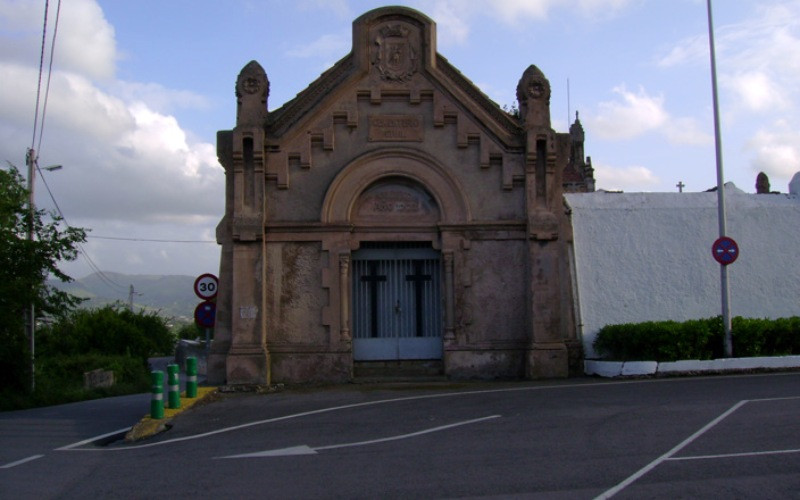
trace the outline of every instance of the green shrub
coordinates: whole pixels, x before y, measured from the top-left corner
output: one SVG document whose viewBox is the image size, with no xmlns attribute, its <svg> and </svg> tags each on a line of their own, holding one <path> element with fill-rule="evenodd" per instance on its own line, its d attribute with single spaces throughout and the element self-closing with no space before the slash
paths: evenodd
<svg viewBox="0 0 800 500">
<path fill-rule="evenodd" d="M 95 354 L 90 353 L 67 356 L 37 357 L 36 372 L 36 391 L 32 394 L 7 389 L 0 391 L 0 410 L 5 410 L 52 405 L 118 395 L 146 392 L 149 387 L 149 373 L 146 363 L 139 359 L 128 356 Z M 83 373 L 97 369 L 113 370 L 115 382 L 114 386 L 107 388 L 83 389 Z"/>
<path fill-rule="evenodd" d="M 673 361 L 684 359 L 712 359 L 724 357 L 724 330 L 721 317 L 686 321 L 681 323 L 672 321 L 646 322 L 633 324 L 607 325 L 600 330 L 593 345 L 596 351 L 605 359 L 624 361 L 634 360 Z M 738 357 L 769 356 L 800 354 L 800 317 L 785 318 L 774 320 L 735 317 L 732 321 L 733 354 Z"/>
<path fill-rule="evenodd" d="M 154 313 L 132 313 L 126 309 L 119 310 L 111 305 L 99 309 L 89 310 L 80 310 L 44 329 L 38 334 L 39 352 L 45 356 L 90 353 L 113 355 L 127 355 L 144 360 L 151 356 L 172 354 L 174 350 L 175 336 L 166 325 L 166 321 Z"/>
<path fill-rule="evenodd" d="M 21 383 L 0 383 L 0 409 L 15 409 L 56 404 L 113 395 L 127 394 L 146 391 L 149 385 L 147 357 L 174 354 L 175 336 L 166 325 L 166 321 L 155 313 L 135 313 L 111 305 L 96 310 L 78 310 L 57 320 L 54 324 L 40 328 L 36 335 L 36 390 L 32 395 Z M 115 385 L 110 388 L 83 390 L 83 373 L 99 368 L 115 371 Z M 25 373 L 28 356 L 18 356 L 8 366 Z M 19 345 L 21 352 L 26 353 L 26 346 Z M 0 375 L 0 382 L 6 381 L 6 377 Z"/>
</svg>

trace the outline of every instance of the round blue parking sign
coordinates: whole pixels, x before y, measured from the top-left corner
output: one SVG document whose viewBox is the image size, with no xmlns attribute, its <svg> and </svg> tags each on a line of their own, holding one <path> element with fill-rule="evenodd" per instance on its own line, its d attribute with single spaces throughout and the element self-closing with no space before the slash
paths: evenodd
<svg viewBox="0 0 800 500">
<path fill-rule="evenodd" d="M 739 250 L 737 243 L 732 238 L 726 237 L 721 237 L 716 240 L 712 246 L 712 254 L 715 260 L 722 265 L 728 265 L 734 262 L 738 258 Z"/>
<path fill-rule="evenodd" d="M 194 313 L 194 317 L 197 325 L 204 328 L 213 328 L 215 323 L 216 307 L 215 302 L 209 301 L 204 301 L 197 305 Z"/>
</svg>

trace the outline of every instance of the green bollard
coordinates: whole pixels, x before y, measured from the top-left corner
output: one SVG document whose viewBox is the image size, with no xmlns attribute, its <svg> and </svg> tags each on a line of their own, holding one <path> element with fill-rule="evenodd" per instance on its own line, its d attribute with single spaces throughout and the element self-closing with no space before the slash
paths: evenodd
<svg viewBox="0 0 800 500">
<path fill-rule="evenodd" d="M 180 398 L 179 373 L 179 365 L 175 364 L 167 364 L 168 382 L 168 408 L 172 409 L 176 409 L 180 408 Z"/>
<path fill-rule="evenodd" d="M 151 391 L 152 395 L 151 404 L 150 417 L 154 419 L 162 419 L 164 416 L 164 408 L 163 399 L 164 391 L 163 385 L 164 373 L 161 371 L 151 371 Z"/>
<path fill-rule="evenodd" d="M 186 398 L 196 398 L 197 396 L 197 357 L 186 357 Z"/>
</svg>

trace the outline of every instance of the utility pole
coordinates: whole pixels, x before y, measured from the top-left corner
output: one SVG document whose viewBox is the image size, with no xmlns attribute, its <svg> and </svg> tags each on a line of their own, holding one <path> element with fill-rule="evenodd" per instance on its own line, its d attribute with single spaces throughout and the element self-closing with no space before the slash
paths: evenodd
<svg viewBox="0 0 800 500">
<path fill-rule="evenodd" d="M 27 237 L 28 241 L 32 243 L 34 239 L 34 214 L 35 210 L 34 199 L 34 182 L 36 158 L 34 149 L 30 148 L 27 152 L 26 157 L 26 162 L 28 169 L 27 183 L 28 193 L 28 209 L 29 215 Z M 35 389 L 35 305 L 32 298 L 25 315 L 30 354 L 30 390 L 32 394 Z"/>
<path fill-rule="evenodd" d="M 129 306 L 129 310 L 132 314 L 134 311 L 133 303 L 134 291 L 134 286 L 131 284 L 129 288 L 129 295 L 128 300 Z"/>
<path fill-rule="evenodd" d="M 35 200 L 34 196 L 35 176 L 38 166 L 36 153 L 33 148 L 28 148 L 26 155 L 26 163 L 28 171 L 27 179 L 28 201 L 28 214 L 29 218 L 27 228 L 27 239 L 32 244 L 34 240 L 34 232 Z M 34 392 L 35 386 L 35 296 L 32 298 L 28 308 L 25 313 L 25 326 L 29 342 L 30 358 L 30 391 Z M 45 166 L 45 170 L 51 171 L 61 169 L 61 165 Z"/>
</svg>

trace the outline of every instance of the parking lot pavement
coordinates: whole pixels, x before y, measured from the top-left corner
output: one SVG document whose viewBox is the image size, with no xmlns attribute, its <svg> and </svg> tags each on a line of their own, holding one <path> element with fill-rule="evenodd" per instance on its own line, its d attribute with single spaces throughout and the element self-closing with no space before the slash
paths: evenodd
<svg viewBox="0 0 800 500">
<path fill-rule="evenodd" d="M 253 496 L 267 492 L 275 498 L 409 498 L 487 497 L 506 498 L 699 498 L 742 497 L 795 498 L 800 488 L 800 373 L 614 381 L 583 379 L 539 382 L 352 385 L 290 389 L 279 393 L 221 395 L 216 401 L 192 409 L 176 417 L 170 430 L 140 444 L 87 445 L 48 454 L 46 458 L 15 466 L 15 476 L 2 476 L 11 482 L 40 477 L 45 468 L 52 485 L 45 493 L 71 497 L 105 496 L 134 491 L 139 495 Z M 64 479 L 68 492 L 56 480 L 71 469 L 81 471 L 81 482 Z M 168 469 L 181 472 L 181 482 L 160 472 Z M 24 484 L 27 492 L 38 493 L 36 481 Z"/>
</svg>

